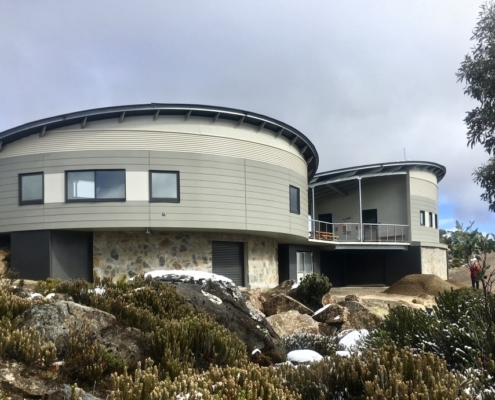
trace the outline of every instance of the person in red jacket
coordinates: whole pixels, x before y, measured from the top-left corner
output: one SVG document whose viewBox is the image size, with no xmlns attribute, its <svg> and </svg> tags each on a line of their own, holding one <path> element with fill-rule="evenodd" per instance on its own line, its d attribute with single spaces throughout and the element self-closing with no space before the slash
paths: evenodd
<svg viewBox="0 0 495 400">
<path fill-rule="evenodd" d="M 470 260 L 470 269 L 471 275 L 472 287 L 475 288 L 479 289 L 479 280 L 477 277 L 478 272 L 481 271 L 481 267 L 478 262 L 476 258 L 474 258 Z"/>
</svg>

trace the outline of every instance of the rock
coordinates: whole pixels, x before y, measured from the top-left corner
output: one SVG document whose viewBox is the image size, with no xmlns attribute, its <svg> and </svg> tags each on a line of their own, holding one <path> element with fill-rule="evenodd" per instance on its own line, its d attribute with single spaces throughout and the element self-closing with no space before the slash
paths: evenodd
<svg viewBox="0 0 495 400">
<path fill-rule="evenodd" d="M 56 302 L 36 305 L 24 312 L 21 317 L 21 326 L 32 327 L 43 333 L 44 341 L 53 341 L 60 356 L 64 353 L 70 333 L 86 328 L 94 335 L 96 341 L 100 343 L 107 351 L 117 357 L 125 359 L 130 368 L 134 367 L 138 361 L 144 361 L 145 357 L 143 336 L 140 330 L 119 325 L 114 316 L 103 311 L 68 301 L 58 301 Z"/>
<path fill-rule="evenodd" d="M 0 261 L 0 276 L 3 276 L 7 274 L 9 270 L 9 262 L 7 261 Z"/>
<path fill-rule="evenodd" d="M 14 394 L 20 396 L 20 398 L 40 398 L 45 393 L 52 388 L 54 384 L 53 381 L 45 381 L 40 377 L 30 368 L 22 364 L 13 361 L 1 359 L 0 364 L 0 382 L 2 389 L 10 394 Z"/>
<path fill-rule="evenodd" d="M 319 324 L 310 315 L 302 314 L 294 310 L 282 313 L 267 317 L 267 320 L 280 337 L 296 333 L 308 333 L 319 334 Z"/>
<path fill-rule="evenodd" d="M 330 304 L 337 304 L 337 301 L 335 297 L 328 292 L 322 298 L 322 305 L 324 306 Z"/>
<path fill-rule="evenodd" d="M 324 323 L 319 322 L 321 323 L 318 323 L 319 330 L 319 334 L 325 336 L 335 336 L 337 333 L 340 327 L 335 324 L 331 325 Z"/>
<path fill-rule="evenodd" d="M 61 301 L 61 300 L 73 302 L 73 298 L 69 294 L 63 293 L 50 293 L 46 295 L 45 298 L 54 301 Z"/>
<path fill-rule="evenodd" d="M 414 298 L 412 301 L 412 303 L 417 304 L 424 305 L 424 300 L 418 298 Z"/>
<path fill-rule="evenodd" d="M 235 284 L 231 282 L 204 280 L 200 282 L 174 282 L 177 292 L 184 297 L 186 302 L 192 306 L 201 309 L 215 319 L 217 323 L 225 327 L 235 334 L 245 343 L 250 355 L 256 348 L 261 351 L 263 357 L 257 356 L 252 361 L 258 360 L 261 365 L 272 364 L 284 361 L 286 353 L 285 347 L 276 332 L 262 315 L 255 310 L 248 307 L 244 297 Z M 208 295 L 215 296 L 221 302 L 214 302 Z"/>
<path fill-rule="evenodd" d="M 340 325 L 347 322 L 348 314 L 348 309 L 337 304 L 328 304 L 322 308 L 314 313 L 312 317 L 317 321 L 325 323 L 332 325 Z"/>
<path fill-rule="evenodd" d="M 0 261 L 8 261 L 10 258 L 10 251 L 6 249 L 0 249 Z"/>
<path fill-rule="evenodd" d="M 345 302 L 354 301 L 352 302 L 357 302 L 361 303 L 361 301 L 357 295 L 353 294 L 350 294 L 345 297 Z"/>
<path fill-rule="evenodd" d="M 302 314 L 306 314 L 310 315 L 314 313 L 312 310 L 303 304 L 294 299 L 293 298 L 283 294 L 279 294 L 274 297 L 270 298 L 264 305 L 265 315 L 270 316 L 276 314 L 283 313 L 291 310 L 295 310 Z"/>
<path fill-rule="evenodd" d="M 261 289 L 257 288 L 258 289 L 246 289 L 242 291 L 241 291 L 246 299 L 246 303 L 250 309 L 252 309 L 256 310 L 264 315 L 264 311 L 263 302 L 261 299 L 262 297 L 262 293 Z"/>
<path fill-rule="evenodd" d="M 50 390 L 44 394 L 43 399 L 48 400 L 66 400 L 72 398 L 72 388 L 66 384 L 62 384 L 59 388 Z M 83 400 L 100 400 L 100 398 L 94 396 L 86 392 L 79 388 L 76 388 L 76 394 L 75 398 L 80 398 Z"/>
<path fill-rule="evenodd" d="M 295 280 L 288 280 L 284 281 L 274 288 L 270 289 L 266 291 L 264 297 L 265 297 L 267 301 L 272 297 L 274 297 L 280 294 L 288 295 L 295 283 Z"/>
<path fill-rule="evenodd" d="M 380 320 L 384 318 L 378 314 L 377 314 L 372 311 L 367 307 L 360 303 L 355 301 L 345 301 L 344 306 L 348 311 L 347 320 L 342 327 L 343 330 L 348 329 L 360 329 L 367 328 L 370 324 L 373 325 L 371 320 Z"/>
</svg>

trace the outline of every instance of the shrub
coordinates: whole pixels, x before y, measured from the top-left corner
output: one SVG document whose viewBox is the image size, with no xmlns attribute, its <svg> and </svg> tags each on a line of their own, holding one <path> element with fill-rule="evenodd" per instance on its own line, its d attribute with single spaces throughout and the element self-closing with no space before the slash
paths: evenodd
<svg viewBox="0 0 495 400">
<path fill-rule="evenodd" d="M 52 278 L 48 278 L 45 280 L 41 280 L 36 283 L 35 290 L 36 292 L 41 294 L 45 296 L 50 293 L 55 291 L 56 287 L 62 282 L 61 279 L 57 278 L 56 279 Z"/>
<path fill-rule="evenodd" d="M 460 375 L 448 371 L 444 360 L 430 353 L 421 352 L 417 354 L 407 348 L 399 349 L 393 344 L 376 350 L 370 349 L 364 349 L 361 355 L 353 354 L 349 358 L 336 356 L 310 365 L 305 368 L 295 368 L 288 366 L 283 366 L 279 369 L 290 390 L 297 390 L 305 400 L 336 399 L 350 398 L 355 399 L 426 399 L 437 400 L 470 398 L 463 390 Z"/>
<path fill-rule="evenodd" d="M 210 366 L 208 370 L 202 373 L 196 373 L 192 371 L 184 372 L 173 381 L 169 379 L 162 380 L 158 369 L 153 364 L 151 360 L 147 360 L 143 368 L 136 369 L 133 376 L 128 374 L 126 370 L 122 375 L 112 374 L 112 391 L 109 396 L 109 400 L 138 400 L 187 399 L 191 400 L 195 399 L 208 400 L 227 399 L 246 400 L 250 399 L 273 400 L 296 400 L 301 399 L 300 395 L 290 391 L 286 388 L 278 371 L 273 368 L 266 368 L 250 363 L 243 368 Z"/>
<path fill-rule="evenodd" d="M 22 328 L 16 329 L 11 321 L 7 319 L 3 319 L 0 323 L 0 355 L 11 358 L 22 362 L 29 365 L 40 363 L 45 366 L 51 365 L 56 359 L 56 350 L 55 345 L 51 342 L 45 343 L 42 339 L 41 334 L 33 328 Z"/>
<path fill-rule="evenodd" d="M 323 275 L 313 274 L 309 274 L 304 277 L 300 283 L 297 288 L 297 296 L 300 301 L 307 306 L 315 310 L 321 307 L 322 305 L 321 301 L 323 296 L 331 289 L 332 285 L 327 277 Z"/>
<path fill-rule="evenodd" d="M 107 376 L 114 372 L 122 372 L 126 364 L 124 360 L 109 353 L 105 348 L 95 341 L 94 335 L 85 327 L 79 330 L 70 332 L 69 338 L 64 356 L 64 363 L 61 369 L 62 374 L 70 378 L 79 380 L 79 382 L 91 384 L 102 380 Z"/>
<path fill-rule="evenodd" d="M 315 351 L 324 356 L 334 355 L 337 347 L 337 336 L 326 336 L 318 334 L 306 333 L 296 333 L 282 337 L 282 340 L 288 352 L 300 349 L 307 349 Z"/>
<path fill-rule="evenodd" d="M 151 334 L 146 336 L 148 353 L 155 363 L 163 377 L 167 376 L 173 378 L 192 368 L 207 370 L 210 364 L 238 366 L 244 366 L 247 362 L 246 345 L 227 329 L 218 324 L 201 310 L 189 307 L 175 289 L 173 285 L 140 276 L 131 281 L 120 281 L 116 283 L 106 279 L 98 284 L 105 289 L 101 295 L 95 293 L 93 285 L 81 280 L 60 283 L 55 287 L 56 292 L 69 293 L 77 302 L 111 313 L 120 321 L 126 325 L 134 327 Z M 101 374 L 96 370 L 91 373 Z"/>
</svg>

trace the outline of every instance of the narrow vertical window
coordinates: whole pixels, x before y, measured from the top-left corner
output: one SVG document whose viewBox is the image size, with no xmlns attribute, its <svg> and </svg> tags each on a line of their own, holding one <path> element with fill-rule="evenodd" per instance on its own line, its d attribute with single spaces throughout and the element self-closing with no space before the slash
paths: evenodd
<svg viewBox="0 0 495 400">
<path fill-rule="evenodd" d="M 429 212 L 429 226 L 432 227 L 433 227 L 433 213 Z"/>
<path fill-rule="evenodd" d="M 300 214 L 300 189 L 296 187 L 292 186 L 290 186 L 290 212 L 293 213 Z"/>
<path fill-rule="evenodd" d="M 180 178 L 179 171 L 150 171 L 149 174 L 150 202 L 180 202 Z"/>
<path fill-rule="evenodd" d="M 43 173 L 39 172 L 35 173 L 21 174 L 19 176 L 19 205 L 44 204 L 44 184 Z"/>
<path fill-rule="evenodd" d="M 434 220 L 435 224 L 435 229 L 438 229 L 438 216 L 439 215 L 435 214 L 435 222 Z"/>
<path fill-rule="evenodd" d="M 296 252 L 297 274 L 297 284 L 307 275 L 313 273 L 313 252 Z"/>
<path fill-rule="evenodd" d="M 425 211 L 420 211 L 420 224 L 421 226 L 425 226 Z"/>
</svg>

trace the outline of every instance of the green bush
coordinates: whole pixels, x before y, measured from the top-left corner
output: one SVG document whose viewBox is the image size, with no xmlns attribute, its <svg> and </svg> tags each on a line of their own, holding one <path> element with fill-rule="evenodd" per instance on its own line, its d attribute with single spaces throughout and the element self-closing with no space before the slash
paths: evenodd
<svg viewBox="0 0 495 400">
<path fill-rule="evenodd" d="M 483 292 L 469 289 L 460 289 L 443 292 L 436 297 L 436 304 L 432 309 L 421 310 L 399 307 L 392 309 L 378 328 L 371 332 L 367 342 L 374 347 L 379 347 L 385 344 L 395 343 L 400 347 L 407 346 L 418 352 L 422 348 L 445 358 L 450 369 L 459 369 L 483 367 L 494 356 L 495 348 L 495 339 L 493 334 L 494 324 L 494 317 L 486 310 Z M 490 293 L 487 298 L 488 310 L 495 310 L 495 299 Z"/>
<path fill-rule="evenodd" d="M 211 366 L 208 370 L 202 373 L 190 371 L 183 373 L 174 380 L 160 378 L 159 369 L 148 359 L 143 368 L 136 369 L 133 376 L 126 372 L 112 375 L 112 391 L 108 397 L 109 400 L 160 400 L 165 399 L 214 400 L 226 399 L 245 400 L 257 399 L 264 400 L 300 400 L 301 396 L 287 389 L 277 369 L 261 367 L 255 364 L 249 363 L 244 368 Z"/>
<path fill-rule="evenodd" d="M 337 347 L 337 336 L 326 336 L 318 334 L 304 333 L 296 333 L 282 337 L 282 340 L 288 352 L 301 349 L 307 349 L 315 351 L 324 356 L 329 356 L 334 355 Z"/>
<path fill-rule="evenodd" d="M 289 390 L 297 390 L 305 400 L 335 399 L 428 399 L 432 400 L 465 399 L 471 398 L 464 392 L 462 384 L 463 380 L 460 375 L 449 372 L 443 359 L 430 353 L 421 352 L 417 354 L 407 348 L 399 349 L 393 344 L 376 350 L 364 349 L 361 355 L 353 354 L 349 358 L 336 356 L 310 365 L 304 368 L 294 368 L 290 366 L 281 366 L 280 371 Z"/>
<path fill-rule="evenodd" d="M 243 366 L 247 363 L 247 353 L 245 344 L 227 329 L 217 323 L 201 310 L 189 307 L 175 289 L 173 285 L 140 276 L 131 281 L 121 281 L 114 283 L 108 279 L 98 283 L 104 290 L 104 294 L 96 294 L 93 285 L 81 280 L 60 283 L 55 287 L 55 291 L 69 294 L 78 302 L 110 313 L 125 325 L 134 327 L 146 332 L 146 347 L 148 354 L 157 366 L 162 377 L 174 378 L 189 369 L 207 370 L 210 364 L 220 365 Z M 95 370 L 87 372 L 102 377 L 112 371 L 103 372 Z M 87 354 L 95 353 L 92 348 L 88 347 Z"/>
<path fill-rule="evenodd" d="M 300 283 L 297 288 L 297 299 L 310 308 L 314 310 L 319 309 L 322 305 L 321 301 L 323 296 L 331 289 L 332 285 L 327 277 L 323 275 L 313 274 L 309 274 L 304 277 Z"/>
</svg>

